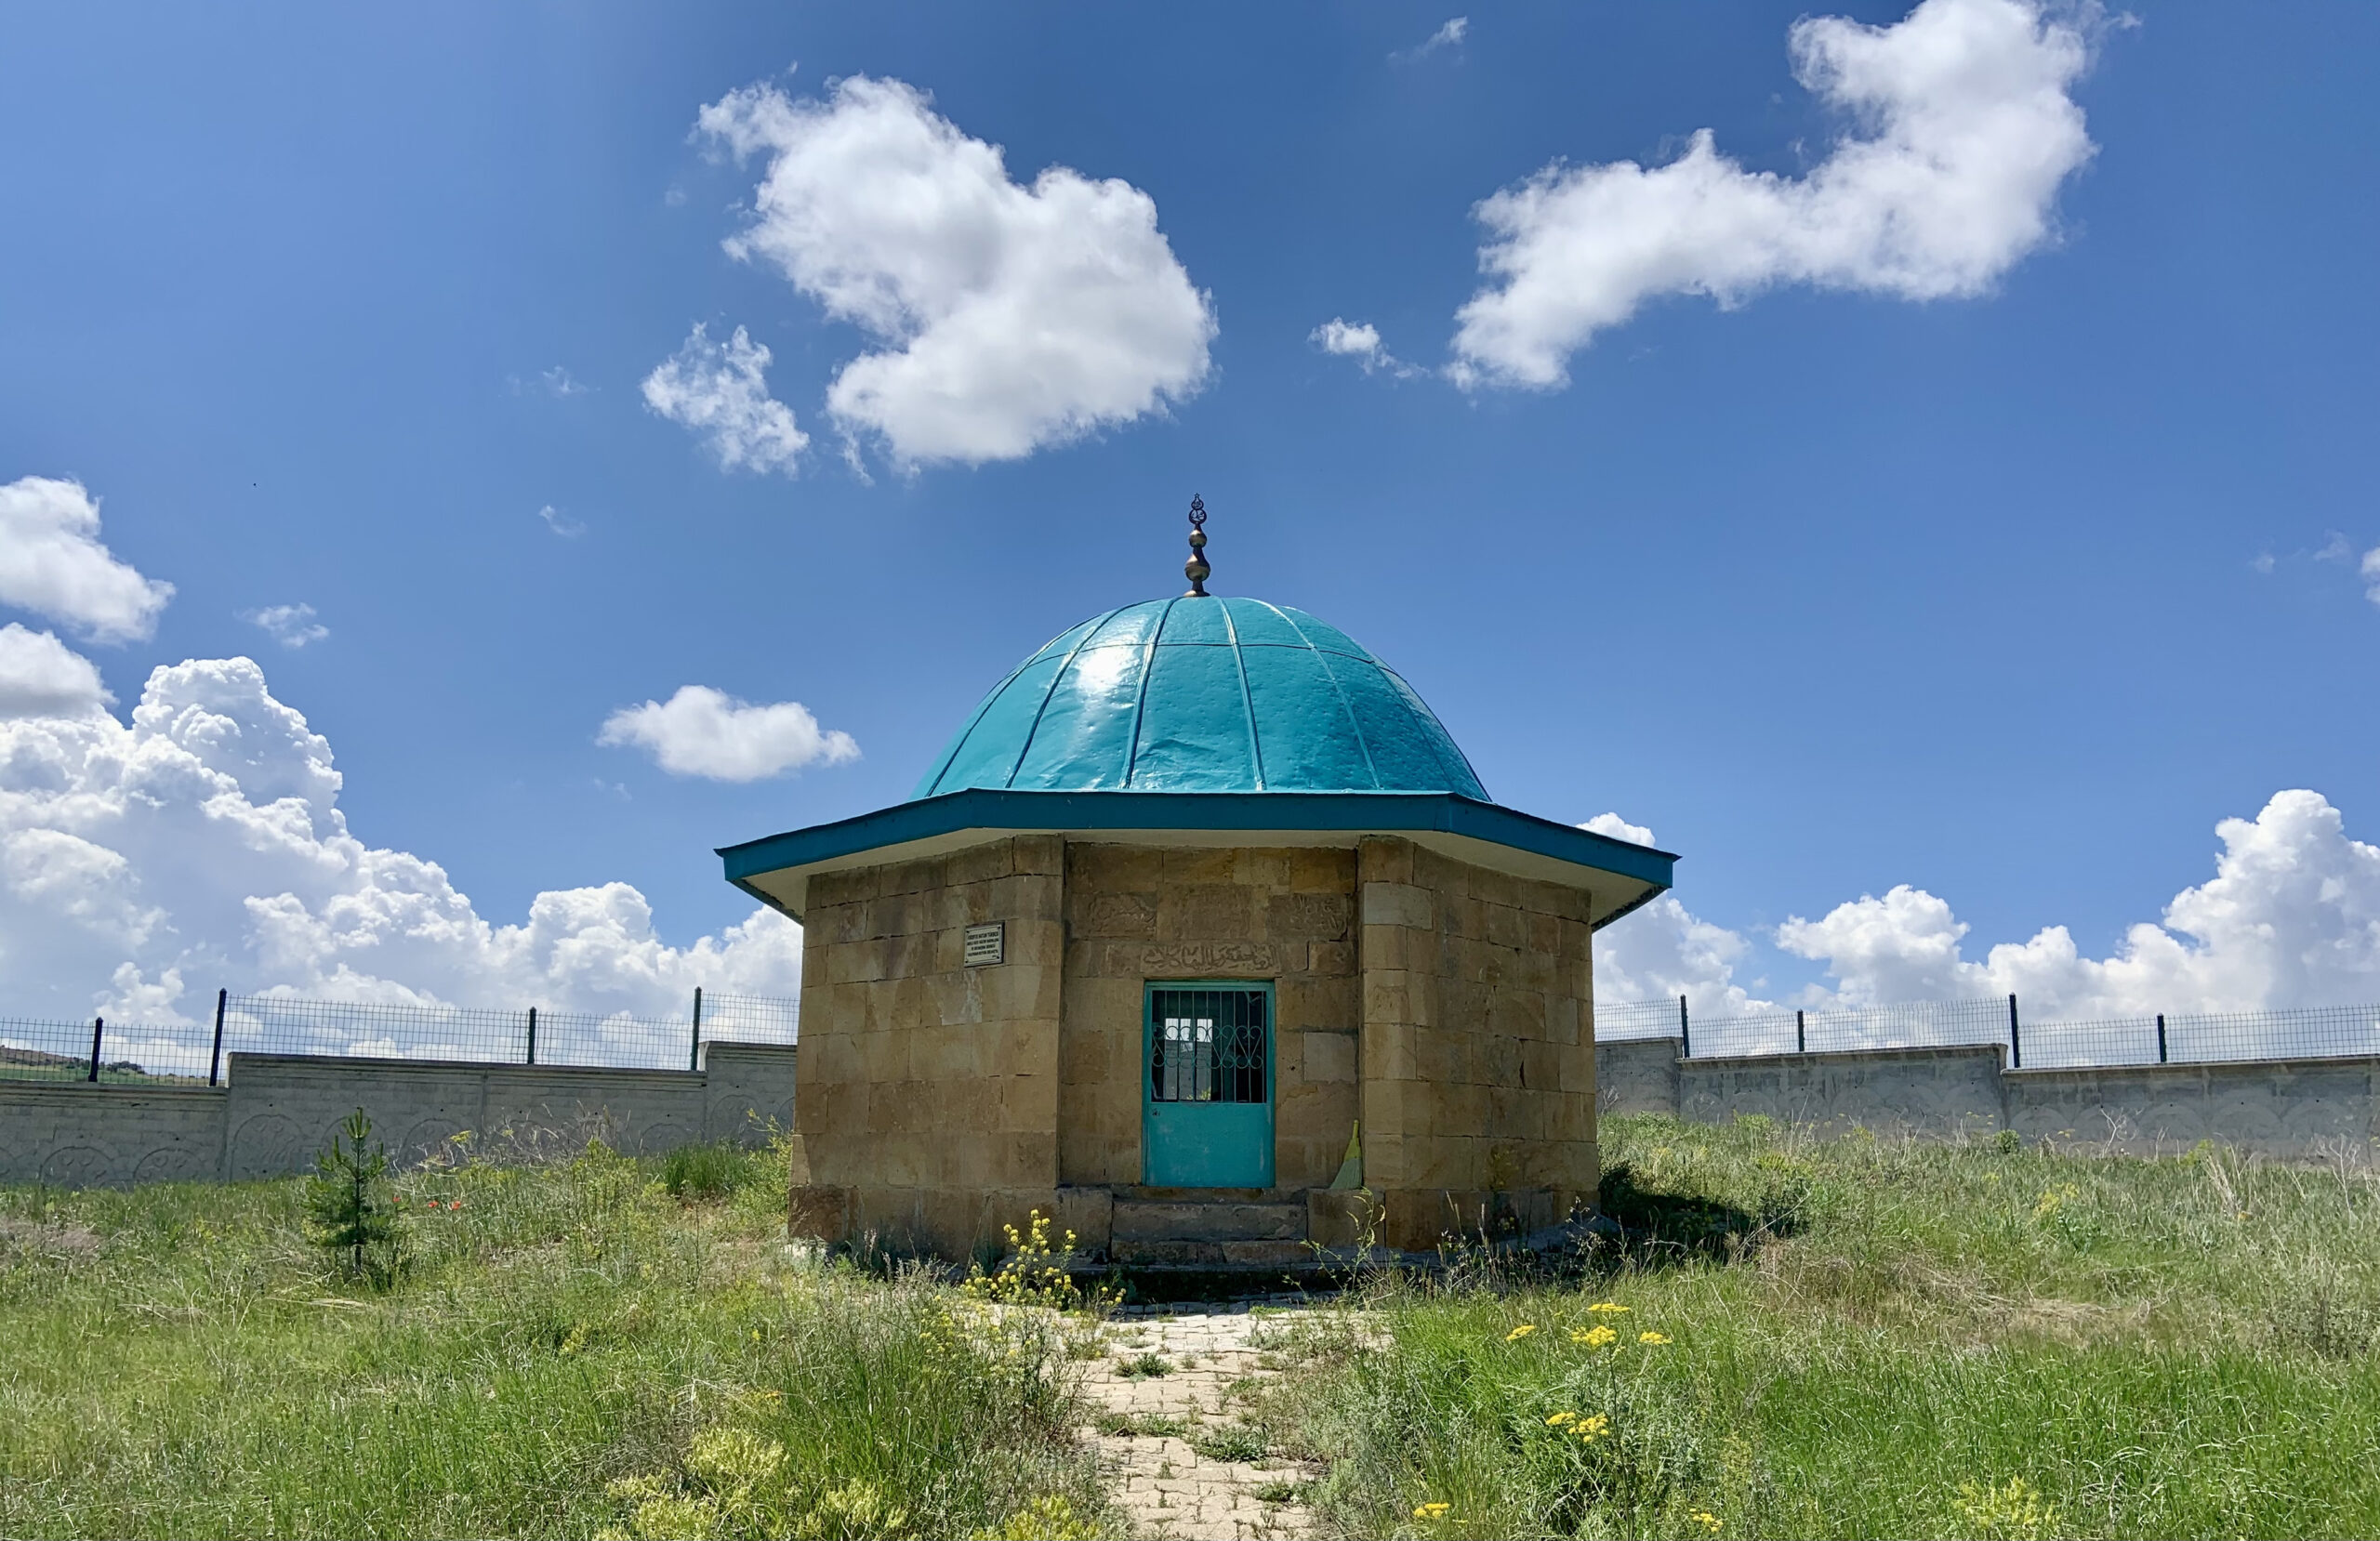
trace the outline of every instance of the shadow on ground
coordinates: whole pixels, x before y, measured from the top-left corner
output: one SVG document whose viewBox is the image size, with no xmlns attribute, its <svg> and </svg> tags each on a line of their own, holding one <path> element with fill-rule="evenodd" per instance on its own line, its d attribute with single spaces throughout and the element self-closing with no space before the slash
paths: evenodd
<svg viewBox="0 0 2380 1541">
<path fill-rule="evenodd" d="M 1781 1192 L 1764 1202 L 1757 1212 L 1696 1193 L 1668 1192 L 1645 1184 L 1630 1164 L 1622 1161 L 1607 1168 L 1601 1179 L 1597 1200 L 1602 1213 L 1621 1228 L 1616 1249 L 1636 1267 L 1656 1267 L 1699 1259 L 1732 1260 L 1741 1258 L 1765 1241 L 1794 1234 L 1803 1226 L 1798 1195 Z"/>
</svg>

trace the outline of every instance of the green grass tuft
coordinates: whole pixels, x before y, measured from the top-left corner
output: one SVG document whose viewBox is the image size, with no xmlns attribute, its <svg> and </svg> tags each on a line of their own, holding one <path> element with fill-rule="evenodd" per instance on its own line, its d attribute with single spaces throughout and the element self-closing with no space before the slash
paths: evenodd
<svg viewBox="0 0 2380 1541">
<path fill-rule="evenodd" d="M 1094 1471 L 1069 1432 L 1078 1420 L 1056 1330 L 1029 1320 L 1008 1325 L 920 1277 L 880 1279 L 806 1261 L 783 1244 L 783 1154 L 729 1152 L 692 1170 L 734 1172 L 718 1202 L 689 1204 L 670 1193 L 667 1161 L 631 1160 L 595 1145 L 573 1160 L 533 1168 L 470 1165 L 397 1178 L 412 1269 L 385 1293 L 354 1279 L 305 1239 L 300 1180 L 82 1192 L 0 1189 L 0 1534 L 29 1536 L 461 1535 L 571 1536 L 669 1529 L 692 1514 L 717 1534 L 958 1534 L 1107 1522 Z"/>
<path fill-rule="evenodd" d="M 1267 1454 L 1269 1442 L 1263 1429 L 1245 1423 L 1233 1423 L 1201 1428 L 1191 1434 L 1188 1442 L 1201 1456 L 1212 1460 L 1247 1463 L 1263 1459 Z"/>
<path fill-rule="evenodd" d="M 1374 1286 L 1379 1329 L 1319 1324 L 1284 1350 L 1295 1366 L 1263 1411 L 1288 1449 L 1335 1462 L 1310 1497 L 1347 1534 L 1506 1536 L 1635 1534 L 2364 1535 L 2380 1527 L 2380 1179 L 2347 1160 L 2283 1166 L 2207 1149 L 2162 1161 L 2059 1155 L 1991 1140 L 1958 1145 L 1818 1139 L 1752 1120 L 1724 1129 L 1633 1116 L 1605 1121 L 1607 1205 L 1633 1232 L 1589 1259 L 1586 1280 L 1555 1286 L 1470 1269 L 1466 1287 Z"/>
<path fill-rule="evenodd" d="M 1112 1437 L 1138 1437 L 1150 1438 L 1183 1437 L 1189 1432 L 1189 1425 L 1180 1418 L 1161 1415 L 1137 1414 L 1103 1409 L 1094 1416 L 1093 1425 L 1101 1435 Z"/>
<path fill-rule="evenodd" d="M 773 1180 L 782 1175 L 760 1153 L 745 1147 L 723 1143 L 681 1145 L 662 1158 L 662 1184 L 669 1194 L 685 1200 L 707 1200 L 726 1197 L 759 1180 Z"/>
</svg>

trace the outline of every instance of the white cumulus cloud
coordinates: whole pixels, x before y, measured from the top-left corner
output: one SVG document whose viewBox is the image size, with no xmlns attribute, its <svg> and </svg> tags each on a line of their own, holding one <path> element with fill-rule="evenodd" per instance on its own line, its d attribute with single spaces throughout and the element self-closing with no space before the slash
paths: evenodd
<svg viewBox="0 0 2380 1541">
<path fill-rule="evenodd" d="M 1309 340 L 1329 354 L 1356 359 L 1367 375 L 1382 368 L 1399 377 L 1409 377 L 1421 372 L 1389 353 L 1377 328 L 1370 323 L 1352 323 L 1336 317 L 1316 328 L 1309 336 Z"/>
<path fill-rule="evenodd" d="M 337 802 L 341 782 L 326 741 L 273 695 L 252 660 L 190 660 L 153 670 L 128 721 L 74 702 L 65 713 L 0 721 L 0 997 L 16 1013 L 160 1021 L 205 1016 L 216 987 L 362 1000 L 660 1014 L 684 1011 L 694 988 L 789 997 L 799 990 L 800 928 L 769 911 L 683 948 L 661 941 L 643 896 L 625 883 L 539 893 L 521 923 L 496 924 L 482 916 L 434 861 L 356 839 Z"/>
<path fill-rule="evenodd" d="M 0 718 L 33 717 L 79 717 L 97 711 L 112 701 L 92 662 L 69 649 L 51 632 L 33 632 L 17 623 L 0 626 Z"/>
<path fill-rule="evenodd" d="M 1672 893 L 1665 893 L 1597 933 L 1595 943 L 1595 989 L 1598 998 L 1616 1002 L 1687 999 L 1691 1012 L 1698 1016 L 1730 1016 L 1765 1008 L 1735 977 L 1750 948 L 1742 935 L 1696 916 Z"/>
<path fill-rule="evenodd" d="M 705 323 L 696 323 L 677 353 L 654 368 L 642 383 L 642 396 L 652 411 L 694 431 L 707 445 L 723 468 L 792 474 L 809 441 L 789 407 L 770 396 L 764 374 L 773 358 L 769 348 L 753 342 L 740 325 L 724 343 L 709 339 Z"/>
<path fill-rule="evenodd" d="M 836 764 L 858 757 L 857 743 L 845 731 L 821 729 L 814 716 L 798 701 L 752 705 L 707 686 L 686 685 L 664 703 L 650 701 L 614 712 L 603 724 L 597 742 L 608 745 L 643 747 L 663 769 L 673 774 L 732 782 L 751 782 L 815 763 Z"/>
<path fill-rule="evenodd" d="M 158 616 L 175 591 L 171 584 L 151 580 L 113 556 L 99 538 L 100 518 L 98 503 L 77 481 L 29 476 L 0 487 L 0 601 L 66 624 L 95 641 L 117 642 L 152 637 Z"/>
<path fill-rule="evenodd" d="M 1743 936 L 1691 915 L 1673 892 L 1667 892 L 1598 932 L 1594 943 L 1594 988 L 1598 999 L 1620 1002 L 1687 999 L 1691 1014 L 1726 1017 L 1762 1007 L 1733 976 L 1750 950 Z M 1655 846 L 1653 832 L 1608 811 L 1582 823 L 1579 827 L 1639 845 Z"/>
<path fill-rule="evenodd" d="M 1802 1005 L 1852 1008 L 2017 994 L 2027 1017 L 2036 1021 L 2362 1004 L 2380 1001 L 2380 848 L 2347 836 L 2340 812 L 2320 794 L 2303 789 L 2278 792 L 2254 818 L 2221 821 L 2215 876 L 2175 896 L 2157 923 L 2135 923 L 2112 956 L 2083 957 L 2066 926 L 2050 926 L 2025 942 L 1997 943 L 1972 958 L 1964 947 L 1969 929 L 1944 899 L 1907 884 L 1842 903 L 1817 919 L 1790 918 L 1774 935 L 1782 951 L 1822 964 L 1832 983 L 1802 995 Z M 1611 1001 L 1664 1000 L 1686 994 L 1697 1015 L 1720 1016 L 1775 1008 L 1737 981 L 1751 939 L 1692 915 L 1672 892 L 1597 933 L 1597 997 Z M 1581 826 L 1642 844 L 1653 843 L 1650 831 L 1607 813 Z"/>
<path fill-rule="evenodd" d="M 297 603 L 271 606 L 246 612 L 241 617 L 263 631 L 283 646 L 294 650 L 328 638 L 330 629 L 317 623 L 315 610 L 310 604 Z"/>
<path fill-rule="evenodd" d="M 1775 283 L 1799 283 L 1917 300 L 1977 295 L 2049 237 L 2057 189 L 2095 151 L 2069 89 L 2089 63 L 2089 13 L 2020 0 L 1924 0 L 1897 23 L 1878 28 L 1838 17 L 1805 18 L 1792 26 L 1789 46 L 1797 81 L 1847 118 L 1852 128 L 1802 178 L 1752 172 L 1719 151 L 1710 129 L 1697 131 L 1681 158 L 1651 169 L 1628 161 L 1574 166 L 1558 162 L 1483 201 L 1474 211 L 1489 234 L 1478 259 L 1489 281 L 1458 313 L 1453 375 L 1460 383 L 1552 388 L 1566 384 L 1568 355 L 1657 296 L 1702 293 L 1731 306 Z"/>
<path fill-rule="evenodd" d="M 2135 924 L 2113 956 L 2084 958 L 2065 926 L 2048 927 L 2025 942 L 1994 944 L 1979 961 L 1963 953 L 1967 928 L 1942 899 L 1906 885 L 1840 905 L 1817 920 L 1790 919 L 1777 936 L 1785 950 L 1825 963 L 1841 1003 L 1858 1006 L 1919 999 L 2016 994 L 2031 1014 L 2078 1017 L 2356 1004 L 2380 1000 L 2380 849 L 2347 836 L 2340 811 L 2319 793 L 2301 789 L 2278 792 L 2254 820 L 2229 818 L 2215 826 L 2222 846 L 2212 879 L 2176 894 L 2160 922 Z"/>
<path fill-rule="evenodd" d="M 1193 394 L 1206 379 L 1215 317 L 1157 228 L 1155 200 L 1120 179 L 1094 180 L 1066 166 L 1047 167 L 1026 187 L 1010 178 L 1000 148 L 969 137 L 932 110 L 929 97 L 903 82 L 860 76 L 836 82 L 826 100 L 795 99 L 770 85 L 742 88 L 700 110 L 698 127 L 742 157 L 766 156 L 750 224 L 725 243 L 733 256 L 772 263 L 834 319 L 853 323 L 884 346 L 843 364 L 827 391 L 828 413 L 847 434 L 879 436 L 900 464 L 1005 461 L 1153 413 Z"/>
<path fill-rule="evenodd" d="M 2360 574 L 2367 584 L 2366 596 L 2373 604 L 2380 605 L 2380 547 L 2375 547 L 2364 553 L 2360 560 Z"/>
</svg>

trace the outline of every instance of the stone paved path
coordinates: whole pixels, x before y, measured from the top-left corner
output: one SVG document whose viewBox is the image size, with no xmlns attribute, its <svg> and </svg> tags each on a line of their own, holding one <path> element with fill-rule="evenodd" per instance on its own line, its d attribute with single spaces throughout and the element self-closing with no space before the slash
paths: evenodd
<svg viewBox="0 0 2380 1541">
<path fill-rule="evenodd" d="M 1138 1534 L 1188 1541 L 1231 1541 L 1308 1535 L 1312 1516 L 1293 1496 L 1296 1487 L 1321 1475 L 1318 1467 L 1264 1456 L 1236 1417 L 1234 1384 L 1276 1374 L 1263 1363 L 1268 1328 L 1278 1333 L 1282 1318 L 1239 1307 L 1183 1307 L 1178 1313 L 1125 1317 L 1104 1325 L 1104 1356 L 1089 1366 L 1083 1388 L 1087 1405 L 1108 1429 L 1129 1423 L 1130 1432 L 1085 1429 Z M 1156 1359 L 1164 1362 L 1164 1374 L 1151 1374 Z M 1201 1442 L 1215 1454 L 1200 1455 Z"/>
</svg>

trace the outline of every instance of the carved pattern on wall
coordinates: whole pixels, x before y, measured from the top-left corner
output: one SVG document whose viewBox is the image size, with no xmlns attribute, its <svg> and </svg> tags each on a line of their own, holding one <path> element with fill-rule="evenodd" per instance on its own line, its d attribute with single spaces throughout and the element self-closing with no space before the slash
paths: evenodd
<svg viewBox="0 0 2380 1541">
<path fill-rule="evenodd" d="M 308 1152 L 304 1132 L 297 1123 L 284 1115 L 267 1113 L 248 1118 L 232 1136 L 230 1177 L 235 1179 L 283 1174 L 299 1169 Z"/>
<path fill-rule="evenodd" d="M 70 1188 L 91 1186 L 105 1181 L 110 1174 L 111 1159 L 105 1152 L 89 1145 L 70 1145 L 53 1151 L 43 1164 L 40 1180 L 48 1185 Z"/>
<path fill-rule="evenodd" d="M 132 1181 L 136 1183 L 203 1180 L 214 1177 L 214 1152 L 185 1144 L 152 1150 L 142 1156 L 132 1173 Z"/>
<path fill-rule="evenodd" d="M 627 1142 L 629 1147 L 642 1153 L 658 1153 L 697 1141 L 698 1134 L 677 1123 L 663 1122 L 646 1126 L 632 1135 Z"/>
<path fill-rule="evenodd" d="M 440 1116 L 430 1116 L 416 1121 L 406 1132 L 402 1140 L 391 1145 L 390 1155 L 397 1165 L 408 1167 L 424 1164 L 444 1152 L 453 1137 L 462 1132 L 463 1126 L 454 1120 Z"/>
<path fill-rule="evenodd" d="M 133 1182 L 202 1182 L 214 1176 L 214 1152 L 184 1144 L 175 1144 L 150 1151 L 133 1169 Z"/>
<path fill-rule="evenodd" d="M 758 1145 L 768 1142 L 772 1124 L 781 1133 L 793 1128 L 792 1099 L 782 1096 L 774 1100 L 755 1095 L 729 1095 L 714 1098 L 707 1110 L 707 1136 L 709 1140 Z"/>
<path fill-rule="evenodd" d="M 1348 929 L 1350 908 L 1347 899 L 1337 893 L 1276 893 L 1268 901 L 1266 925 L 1277 936 L 1333 940 L 1344 937 Z"/>
<path fill-rule="evenodd" d="M 1153 975 L 1189 978 L 1262 976 L 1279 973 L 1278 950 L 1271 943 L 1237 942 L 1151 942 L 1140 949 L 1141 965 Z"/>
<path fill-rule="evenodd" d="M 1105 892 L 1092 895 L 1088 905 L 1085 925 L 1088 934 L 1110 936 L 1144 936 L 1154 931 L 1157 921 L 1157 903 L 1152 896 L 1136 893 Z"/>
</svg>

